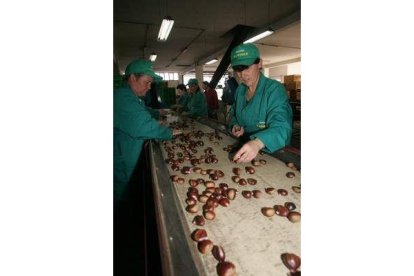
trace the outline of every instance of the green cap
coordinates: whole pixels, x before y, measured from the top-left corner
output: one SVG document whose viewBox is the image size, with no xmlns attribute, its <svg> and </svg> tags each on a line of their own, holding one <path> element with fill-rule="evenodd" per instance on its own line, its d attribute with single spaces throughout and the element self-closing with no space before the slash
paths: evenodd
<svg viewBox="0 0 414 276">
<path fill-rule="evenodd" d="M 194 78 L 193 78 L 189 80 L 187 84 L 188 85 L 198 85 L 198 80 Z"/>
<path fill-rule="evenodd" d="M 134 73 L 137 74 L 143 74 L 151 77 L 155 79 L 160 77 L 156 75 L 152 68 L 152 62 L 148 60 L 141 59 L 137 59 L 128 64 L 128 65 L 125 71 L 125 75 L 129 75 Z"/>
<path fill-rule="evenodd" d="M 243 65 L 249 66 L 250 65 L 254 63 L 257 58 L 260 58 L 259 50 L 258 49 L 254 44 L 250 43 L 245 43 L 247 44 L 243 44 L 239 45 L 232 50 L 231 55 L 231 62 L 232 66 Z"/>
</svg>

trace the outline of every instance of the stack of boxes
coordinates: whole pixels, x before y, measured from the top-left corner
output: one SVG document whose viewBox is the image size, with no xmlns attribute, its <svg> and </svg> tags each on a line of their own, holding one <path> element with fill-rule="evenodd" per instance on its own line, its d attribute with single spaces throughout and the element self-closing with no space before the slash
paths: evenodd
<svg viewBox="0 0 414 276">
<path fill-rule="evenodd" d="M 288 76 L 284 76 L 284 84 L 290 100 L 300 100 L 301 98 L 301 75 L 286 75 Z"/>
</svg>

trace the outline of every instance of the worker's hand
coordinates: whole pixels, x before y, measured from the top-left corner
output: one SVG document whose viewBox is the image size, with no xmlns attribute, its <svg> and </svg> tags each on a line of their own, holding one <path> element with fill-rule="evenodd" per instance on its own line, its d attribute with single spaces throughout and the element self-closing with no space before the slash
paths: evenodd
<svg viewBox="0 0 414 276">
<path fill-rule="evenodd" d="M 181 134 L 182 134 L 182 130 L 180 129 L 173 129 L 173 136 L 175 136 Z"/>
<path fill-rule="evenodd" d="M 238 126 L 237 124 L 233 126 L 232 131 L 232 135 L 236 137 L 239 137 L 243 135 L 244 133 L 244 128 L 239 126 L 239 124 Z"/>
<path fill-rule="evenodd" d="M 243 145 L 240 149 L 234 156 L 233 161 L 237 163 L 249 162 L 255 158 L 260 150 L 264 147 L 264 145 L 259 139 L 255 139 L 255 140 L 250 141 Z"/>
</svg>

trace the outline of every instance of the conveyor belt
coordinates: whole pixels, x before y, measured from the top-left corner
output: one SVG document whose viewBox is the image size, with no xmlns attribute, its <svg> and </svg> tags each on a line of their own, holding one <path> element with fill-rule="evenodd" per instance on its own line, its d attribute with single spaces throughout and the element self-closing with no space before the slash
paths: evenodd
<svg viewBox="0 0 414 276">
<path fill-rule="evenodd" d="M 233 144 L 236 140 L 231 137 L 215 132 L 211 127 L 196 121 L 188 122 L 189 128 L 185 129 L 184 133 L 201 131 L 205 135 L 192 140 L 203 141 L 204 145 L 196 147 L 197 152 L 193 155 L 199 158 L 207 147 L 211 147 L 219 163 L 203 163 L 195 166 L 205 169 L 223 170 L 225 176 L 215 181 L 217 187 L 221 183 L 227 183 L 229 187 L 236 188 L 238 192 L 235 200 L 230 200 L 229 207 L 217 206 L 214 211 L 216 215 L 215 220 L 207 220 L 204 226 L 197 226 L 191 223 L 195 215 L 202 215 L 202 207 L 204 203 L 198 202 L 198 214 L 191 214 L 185 210 L 189 180 L 201 178 L 208 181 L 210 176 L 192 172 L 186 176 L 179 171 L 173 171 L 170 165 L 165 162 L 168 157 L 166 148 L 175 145 L 175 160 L 178 153 L 182 151 L 177 144 L 182 144 L 177 138 L 174 145 L 171 141 L 162 143 L 153 143 L 151 148 L 152 152 L 151 160 L 153 165 L 154 189 L 159 232 L 161 241 L 164 275 L 217 275 L 216 268 L 218 262 L 211 253 L 202 254 L 197 251 L 197 243 L 192 240 L 190 236 L 194 229 L 201 228 L 207 231 L 209 239 L 216 245 L 222 246 L 226 255 L 226 261 L 232 262 L 236 267 L 237 275 L 260 275 L 285 276 L 290 270 L 282 263 L 281 254 L 286 253 L 293 253 L 300 256 L 300 222 L 292 223 L 285 217 L 275 215 L 271 217 L 264 216 L 261 211 L 262 207 L 272 207 L 289 201 L 294 203 L 298 209 L 294 211 L 301 212 L 300 194 L 293 191 L 291 186 L 300 186 L 300 172 L 290 168 L 283 162 L 269 155 L 258 155 L 257 159 L 266 160 L 266 164 L 255 168 L 255 173 L 250 175 L 245 172 L 245 167 L 252 164 L 235 164 L 228 159 L 229 153 L 223 150 L 226 146 Z M 255 178 L 258 184 L 242 186 L 232 181 L 233 168 L 242 168 L 241 178 Z M 260 199 L 253 198 L 247 199 L 242 196 L 242 190 L 259 190 L 263 193 Z M 264 191 L 269 187 L 288 190 L 288 195 L 268 194 Z M 176 175 L 185 179 L 184 184 L 172 183 L 168 176 Z M 184 166 L 193 167 L 189 160 L 178 164 L 180 168 Z M 205 186 L 201 184 L 196 187 L 200 193 L 204 190 Z M 295 178 L 289 178 L 285 175 L 289 172 L 294 172 Z M 219 135 L 222 139 L 218 140 Z"/>
</svg>

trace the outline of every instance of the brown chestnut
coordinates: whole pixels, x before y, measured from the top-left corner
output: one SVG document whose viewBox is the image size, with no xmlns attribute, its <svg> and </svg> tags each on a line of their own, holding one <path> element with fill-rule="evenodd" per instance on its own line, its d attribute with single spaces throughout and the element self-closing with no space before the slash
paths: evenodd
<svg viewBox="0 0 414 276">
<path fill-rule="evenodd" d="M 175 171 L 179 171 L 180 169 L 180 167 L 178 165 L 174 164 L 172 166 L 171 164 L 171 169 Z"/>
<path fill-rule="evenodd" d="M 215 218 L 215 214 L 214 211 L 204 211 L 203 214 L 205 218 L 209 220 L 213 220 Z"/>
<path fill-rule="evenodd" d="M 233 168 L 233 173 L 238 176 L 240 175 L 242 170 L 240 169 L 242 168 Z"/>
<path fill-rule="evenodd" d="M 265 188 L 265 192 L 269 194 L 274 194 L 275 192 L 275 188 L 271 187 L 267 187 L 269 188 Z"/>
<path fill-rule="evenodd" d="M 198 207 L 195 203 L 194 205 L 188 205 L 186 208 L 186 210 L 190 213 L 197 213 L 198 209 Z"/>
<path fill-rule="evenodd" d="M 181 171 L 182 174 L 190 174 L 191 172 L 191 168 L 187 166 L 186 166 L 182 168 Z"/>
<path fill-rule="evenodd" d="M 176 182 L 178 180 L 178 176 L 176 175 L 171 175 L 170 177 L 171 181 Z"/>
<path fill-rule="evenodd" d="M 259 160 L 259 161 L 261 165 L 264 165 L 268 162 L 266 160 L 262 159 Z"/>
<path fill-rule="evenodd" d="M 247 183 L 246 179 L 242 178 L 241 178 L 238 183 L 239 183 L 239 185 L 243 186 L 247 185 Z"/>
<path fill-rule="evenodd" d="M 287 161 L 286 166 L 290 168 L 295 168 L 295 167 L 294 163 L 290 162 L 288 162 Z"/>
<path fill-rule="evenodd" d="M 192 239 L 197 242 L 203 240 L 207 239 L 207 234 L 206 230 L 202 229 L 196 229 L 192 232 L 191 237 Z"/>
<path fill-rule="evenodd" d="M 228 190 L 227 188 L 227 198 L 231 200 L 234 200 L 236 196 L 237 190 L 233 188 L 229 188 Z"/>
<path fill-rule="evenodd" d="M 215 183 L 212 181 L 207 181 L 204 183 L 207 188 L 214 188 L 215 187 Z"/>
<path fill-rule="evenodd" d="M 253 159 L 251 162 L 253 166 L 258 167 L 256 166 L 260 166 L 260 161 Z"/>
<path fill-rule="evenodd" d="M 279 195 L 286 196 L 288 194 L 287 190 L 283 189 L 278 189 L 277 192 Z"/>
<path fill-rule="evenodd" d="M 207 254 L 205 253 L 211 252 L 212 248 L 213 248 L 213 244 L 210 240 L 206 239 L 198 242 L 198 247 L 199 251 L 203 254 Z"/>
<path fill-rule="evenodd" d="M 186 203 L 189 205 L 195 205 L 197 203 L 195 199 L 192 197 L 190 197 L 186 199 Z"/>
<path fill-rule="evenodd" d="M 214 245 L 212 249 L 212 254 L 217 261 L 222 262 L 225 260 L 225 253 L 222 247 L 217 245 Z"/>
<path fill-rule="evenodd" d="M 225 183 L 220 183 L 219 186 L 222 190 L 227 190 L 228 189 L 228 185 Z"/>
<path fill-rule="evenodd" d="M 287 174 L 286 172 L 286 176 L 289 178 L 294 178 L 295 176 L 296 175 L 292 172 L 288 172 Z"/>
<path fill-rule="evenodd" d="M 203 170 L 199 167 L 194 167 L 193 170 L 193 172 L 197 173 L 201 173 L 201 170 Z"/>
<path fill-rule="evenodd" d="M 292 186 L 292 190 L 297 193 L 301 193 L 301 187 L 299 186 Z"/>
<path fill-rule="evenodd" d="M 253 193 L 253 197 L 258 198 L 260 198 L 262 193 L 260 190 L 253 190 L 252 193 Z"/>
<path fill-rule="evenodd" d="M 292 212 L 289 212 L 288 216 L 287 216 L 290 222 L 291 221 L 293 223 L 300 222 L 301 220 L 301 213 L 294 211 L 290 211 Z"/>
<path fill-rule="evenodd" d="M 222 198 L 219 200 L 219 204 L 224 207 L 227 207 L 230 203 L 229 199 L 227 198 Z"/>
<path fill-rule="evenodd" d="M 214 204 L 207 204 L 207 203 L 203 205 L 202 208 L 204 212 L 209 211 L 214 211 L 215 207 L 214 208 Z"/>
<path fill-rule="evenodd" d="M 200 184 L 196 181 L 198 180 L 192 179 L 189 180 L 189 185 L 193 187 L 199 186 L 197 185 Z"/>
<path fill-rule="evenodd" d="M 285 206 L 280 205 L 276 205 L 274 206 L 275 214 L 277 215 L 285 217 L 288 215 L 289 211 Z"/>
<path fill-rule="evenodd" d="M 285 202 L 284 206 L 290 211 L 292 211 L 296 209 L 296 205 L 292 202 Z"/>
<path fill-rule="evenodd" d="M 286 267 L 291 271 L 289 272 L 296 272 L 299 267 L 300 267 L 301 263 L 301 258 L 298 256 L 294 254 L 290 253 L 283 253 L 281 256 L 282 261 Z"/>
<path fill-rule="evenodd" d="M 252 192 L 250 191 L 242 191 L 242 196 L 246 198 L 246 199 L 250 199 L 252 195 Z"/>
<path fill-rule="evenodd" d="M 252 178 L 247 178 L 247 183 L 251 185 L 256 185 L 257 184 L 257 180 Z"/>
<path fill-rule="evenodd" d="M 238 176 L 232 176 L 232 178 L 233 182 L 238 183 L 240 181 L 240 177 Z"/>
<path fill-rule="evenodd" d="M 202 175 L 206 175 L 207 173 L 207 171 L 203 169 L 202 168 L 201 173 Z"/>
<path fill-rule="evenodd" d="M 206 203 L 209 197 L 210 196 L 204 195 L 200 195 L 198 198 L 199 202 L 204 203 Z"/>
<path fill-rule="evenodd" d="M 225 175 L 223 171 L 219 170 L 217 170 L 216 173 L 219 177 L 224 177 L 224 175 Z"/>
<path fill-rule="evenodd" d="M 211 174 L 210 173 L 209 178 L 213 180 L 218 180 L 219 178 L 220 177 L 216 174 Z"/>
<path fill-rule="evenodd" d="M 185 180 L 183 178 L 180 177 L 177 179 L 177 183 L 180 184 L 184 184 Z"/>
<path fill-rule="evenodd" d="M 274 208 L 267 207 L 263 207 L 261 210 L 262 214 L 268 217 L 270 217 L 274 215 L 275 213 L 275 212 Z"/>
<path fill-rule="evenodd" d="M 246 173 L 250 174 L 254 174 L 255 173 L 255 169 L 252 167 L 249 166 L 245 167 L 245 169 Z"/>
<path fill-rule="evenodd" d="M 219 276 L 232 276 L 236 275 L 236 270 L 235 265 L 230 262 L 223 261 L 225 262 L 219 262 L 217 266 L 217 272 Z"/>
<path fill-rule="evenodd" d="M 193 224 L 200 226 L 204 226 L 205 225 L 205 221 L 204 217 L 200 215 L 196 215 L 193 220 Z"/>
</svg>

